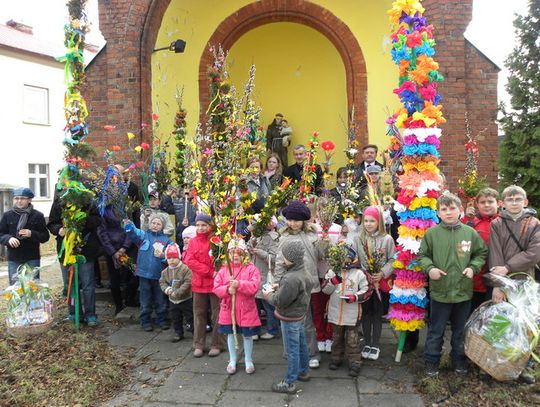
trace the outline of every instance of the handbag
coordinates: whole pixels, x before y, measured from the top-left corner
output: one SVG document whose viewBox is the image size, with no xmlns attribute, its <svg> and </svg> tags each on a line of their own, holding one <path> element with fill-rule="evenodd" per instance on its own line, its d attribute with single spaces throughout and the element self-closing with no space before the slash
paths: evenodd
<svg viewBox="0 0 540 407">
<path fill-rule="evenodd" d="M 521 251 L 525 251 L 517 238 L 511 230 L 505 218 L 502 219 L 502 220 L 506 227 L 511 237 L 515 242 L 520 250 Z M 534 276 L 536 281 L 539 282 L 540 280 L 540 268 L 538 264 L 535 264 L 534 269 Z M 535 228 L 533 234 L 535 233 L 536 227 Z"/>
</svg>

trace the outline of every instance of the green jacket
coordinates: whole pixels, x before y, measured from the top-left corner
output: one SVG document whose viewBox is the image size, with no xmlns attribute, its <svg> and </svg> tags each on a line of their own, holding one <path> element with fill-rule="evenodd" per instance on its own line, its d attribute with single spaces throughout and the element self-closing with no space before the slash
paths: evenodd
<svg viewBox="0 0 540 407">
<path fill-rule="evenodd" d="M 461 223 L 451 226 L 442 223 L 427 231 L 421 243 L 418 259 L 419 265 L 427 275 L 432 268 L 438 268 L 447 273 L 438 280 L 429 280 L 430 297 L 436 301 L 446 303 L 457 303 L 472 299 L 473 290 L 473 281 L 462 274 L 465 268 L 471 267 L 476 275 L 479 272 L 485 261 L 488 250 L 482 239 L 474 229 Z"/>
</svg>

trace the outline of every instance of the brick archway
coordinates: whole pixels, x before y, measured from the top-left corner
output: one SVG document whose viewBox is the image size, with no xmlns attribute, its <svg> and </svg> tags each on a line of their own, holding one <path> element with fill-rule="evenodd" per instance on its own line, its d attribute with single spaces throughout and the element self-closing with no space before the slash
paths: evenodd
<svg viewBox="0 0 540 407">
<path fill-rule="evenodd" d="M 333 44 L 343 60 L 346 73 L 347 99 L 348 109 L 351 113 L 353 105 L 355 110 L 354 120 L 357 125 L 357 133 L 360 146 L 368 143 L 367 107 L 367 78 L 365 61 L 360 47 L 354 35 L 345 24 L 328 10 L 318 5 L 306 1 L 262 0 L 250 4 L 241 8 L 221 22 L 210 38 L 208 43 L 214 45 L 221 44 L 224 49 L 229 50 L 239 38 L 247 32 L 261 25 L 278 22 L 292 22 L 306 25 L 316 30 L 322 34 Z M 213 63 L 211 54 L 206 48 L 201 57 L 199 68 L 199 96 L 201 108 L 201 122 L 204 122 L 202 115 L 210 101 L 207 74 L 207 67 Z"/>
</svg>

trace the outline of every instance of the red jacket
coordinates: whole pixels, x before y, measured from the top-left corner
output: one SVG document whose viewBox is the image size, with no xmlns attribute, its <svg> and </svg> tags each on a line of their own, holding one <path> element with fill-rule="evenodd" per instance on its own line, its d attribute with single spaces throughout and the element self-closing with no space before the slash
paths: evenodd
<svg viewBox="0 0 540 407">
<path fill-rule="evenodd" d="M 485 244 L 489 247 L 490 226 L 491 221 L 499 217 L 498 213 L 491 217 L 483 215 L 477 213 L 473 218 L 465 217 L 462 218 L 462 223 L 466 224 L 474 228 L 478 233 L 483 240 Z M 474 275 L 473 280 L 473 291 L 485 293 L 486 291 L 486 287 L 483 281 L 482 277 L 488 270 L 487 258 L 484 265 L 478 274 Z"/>
<path fill-rule="evenodd" d="M 260 278 L 259 270 L 251 263 L 240 266 L 232 266 L 234 279 L 239 282 L 236 293 L 235 300 L 235 310 L 236 324 L 241 327 L 256 327 L 261 325 L 256 304 L 256 294 L 259 288 Z M 232 296 L 227 292 L 230 284 L 230 277 L 227 265 L 224 265 L 220 270 L 215 279 L 213 292 L 221 299 L 219 317 L 218 321 L 220 325 L 232 325 L 231 313 L 232 307 Z"/>
<path fill-rule="evenodd" d="M 210 250 L 211 250 L 209 238 L 211 232 L 204 234 L 197 233 L 197 235 L 190 240 L 185 257 L 184 262 L 192 271 L 192 292 L 199 293 L 211 293 L 214 285 L 214 274 L 215 268 L 213 259 L 210 255 Z"/>
</svg>

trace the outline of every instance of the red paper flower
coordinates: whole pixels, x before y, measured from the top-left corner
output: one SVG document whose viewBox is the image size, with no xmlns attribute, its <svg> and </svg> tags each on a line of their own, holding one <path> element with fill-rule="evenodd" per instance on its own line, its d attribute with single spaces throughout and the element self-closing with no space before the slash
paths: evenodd
<svg viewBox="0 0 540 407">
<path fill-rule="evenodd" d="M 111 131 L 115 129 L 117 127 L 113 125 L 104 125 L 103 128 L 108 131 Z"/>
<path fill-rule="evenodd" d="M 114 145 L 116 146 L 112 146 L 111 150 L 115 152 L 121 151 L 121 147 L 118 145 Z"/>
<path fill-rule="evenodd" d="M 139 168 L 143 167 L 144 166 L 144 162 L 143 161 L 139 161 L 136 163 L 136 167 Z"/>
<path fill-rule="evenodd" d="M 323 141 L 321 144 L 321 148 L 326 151 L 330 151 L 334 149 L 335 149 L 335 145 L 332 141 L 328 140 L 327 141 Z"/>
<path fill-rule="evenodd" d="M 143 143 L 145 142 L 141 143 L 141 148 L 144 150 L 148 150 L 150 147 L 151 146 L 147 143 Z"/>
<path fill-rule="evenodd" d="M 152 119 L 153 121 L 157 121 L 159 119 L 159 115 L 155 113 L 152 114 Z"/>
<path fill-rule="evenodd" d="M 221 242 L 221 240 L 219 236 L 215 235 L 210 238 L 210 242 L 215 245 L 219 245 Z"/>
</svg>

